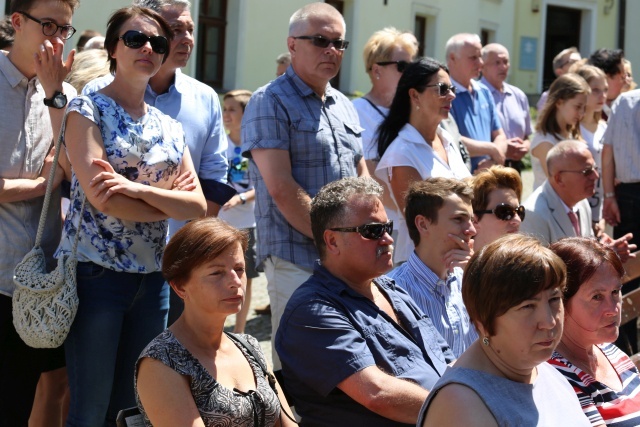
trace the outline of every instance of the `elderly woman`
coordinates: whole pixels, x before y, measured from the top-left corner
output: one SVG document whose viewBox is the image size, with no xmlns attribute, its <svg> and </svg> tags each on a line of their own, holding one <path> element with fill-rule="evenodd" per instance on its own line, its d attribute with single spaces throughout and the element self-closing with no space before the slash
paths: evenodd
<svg viewBox="0 0 640 427">
<path fill-rule="evenodd" d="M 549 246 L 567 265 L 567 286 L 564 293 L 565 311 L 565 326 L 561 341 L 549 361 L 571 384 L 580 401 L 583 410 L 593 426 L 613 425 L 623 427 L 640 425 L 640 379 L 637 369 L 627 355 L 611 343 L 616 340 L 621 319 L 621 280 L 625 272 L 618 255 L 611 249 L 592 239 L 582 238 L 565 238 Z"/>
<path fill-rule="evenodd" d="M 158 427 L 167 426 L 287 426 L 295 424 L 281 413 L 288 405 L 281 391 L 277 394 L 262 369 L 266 364 L 259 343 L 252 336 L 224 334 L 224 323 L 228 316 L 239 312 L 244 302 L 246 286 L 245 260 L 248 238 L 246 231 L 241 231 L 216 218 L 205 218 L 188 223 L 175 234 L 167 245 L 163 260 L 163 274 L 179 297 L 184 300 L 184 310 L 180 318 L 147 346 L 138 359 L 136 378 L 136 391 L 139 408 L 144 415 L 145 425 Z"/>
<path fill-rule="evenodd" d="M 517 233 L 525 216 L 525 208 L 519 203 L 522 195 L 522 183 L 519 173 L 514 169 L 501 166 L 492 166 L 491 168 L 482 170 L 469 179 L 474 191 L 472 203 L 476 233 L 474 237 L 474 250 L 478 251 L 488 244 L 507 234 Z"/>
<path fill-rule="evenodd" d="M 577 398 L 564 378 L 546 362 L 562 336 L 564 313 L 562 299 L 566 270 L 561 259 L 533 238 L 516 234 L 503 237 L 486 246 L 472 257 L 465 272 L 462 290 L 464 302 L 481 338 L 469 347 L 435 385 L 422 409 L 423 426 L 559 426 L 588 426 L 589 422 L 582 412 Z"/>
<path fill-rule="evenodd" d="M 405 262 L 413 249 L 403 214 L 405 207 L 404 196 L 410 183 L 432 177 L 441 177 L 463 179 L 470 174 L 451 135 L 439 126 L 441 121 L 448 118 L 455 90 L 451 83 L 447 67 L 443 64 L 431 58 L 422 58 L 408 66 L 399 81 L 397 90 L 388 115 L 379 128 L 378 146 L 380 161 L 375 172 L 377 177 L 385 183 L 397 208 L 396 214 L 398 218 L 398 236 L 394 258 L 394 263 Z"/>
<path fill-rule="evenodd" d="M 113 82 L 100 91 L 76 98 L 69 103 L 64 138 L 68 156 L 73 169 L 70 206 L 57 256 L 70 252 L 78 235 L 77 293 L 81 303 L 65 344 L 71 399 L 68 425 L 100 425 L 114 423 L 118 410 L 135 405 L 132 381 L 135 361 L 145 345 L 166 327 L 170 291 L 160 271 L 169 218 L 186 220 L 205 215 L 206 205 L 179 123 L 144 102 L 144 95 L 149 80 L 159 69 L 169 53 L 169 40 L 173 34 L 171 28 L 159 14 L 146 8 L 131 7 L 116 10 L 108 22 L 106 44 L 111 70 L 115 75 Z M 191 177 L 188 182 L 181 179 L 185 174 Z M 86 196 L 86 209 L 81 209 Z"/>
</svg>

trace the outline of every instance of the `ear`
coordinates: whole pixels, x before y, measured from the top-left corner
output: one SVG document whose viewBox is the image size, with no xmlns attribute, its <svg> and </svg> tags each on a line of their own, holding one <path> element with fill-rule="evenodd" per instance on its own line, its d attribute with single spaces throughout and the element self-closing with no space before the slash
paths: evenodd
<svg viewBox="0 0 640 427">
<path fill-rule="evenodd" d="M 187 295 L 186 296 L 186 292 L 184 288 L 184 284 L 179 285 L 175 282 L 168 282 L 171 287 L 179 297 L 183 300 L 185 300 Z"/>
<path fill-rule="evenodd" d="M 21 30 L 22 24 L 24 21 L 24 16 L 19 13 L 16 12 L 11 15 L 10 20 L 11 23 L 15 31 L 17 31 Z"/>
<path fill-rule="evenodd" d="M 326 248 L 327 253 L 340 254 L 340 249 L 338 243 L 337 233 L 333 231 L 329 230 L 324 230 L 323 237 Z"/>
<path fill-rule="evenodd" d="M 292 37 L 288 37 L 287 40 L 287 46 L 290 53 L 292 57 L 294 57 L 296 52 L 295 44 L 296 40 Z"/>
<path fill-rule="evenodd" d="M 421 215 L 417 215 L 415 218 L 414 223 L 418 231 L 421 235 L 426 234 L 428 234 L 429 230 L 431 226 L 431 221 L 426 218 L 425 216 Z"/>
<path fill-rule="evenodd" d="M 414 88 L 410 88 L 408 92 L 409 97 L 412 103 L 413 104 L 418 105 L 419 103 L 419 97 L 420 93 Z"/>
</svg>

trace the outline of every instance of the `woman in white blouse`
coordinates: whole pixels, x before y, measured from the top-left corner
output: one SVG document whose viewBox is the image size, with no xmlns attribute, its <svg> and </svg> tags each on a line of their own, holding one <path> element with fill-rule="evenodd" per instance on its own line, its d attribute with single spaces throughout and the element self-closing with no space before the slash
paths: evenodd
<svg viewBox="0 0 640 427">
<path fill-rule="evenodd" d="M 409 236 L 403 214 L 405 206 L 403 198 L 411 182 L 432 177 L 442 177 L 462 179 L 470 175 L 450 134 L 440 127 L 440 122 L 448 117 L 452 101 L 455 97 L 455 89 L 451 83 L 447 66 L 433 59 L 424 57 L 408 66 L 399 81 L 397 90 L 388 115 L 379 128 L 378 146 L 380 159 L 375 175 L 385 182 L 398 209 L 399 218 L 398 233 L 394 262 L 399 263 L 406 261 L 414 248 Z"/>
</svg>

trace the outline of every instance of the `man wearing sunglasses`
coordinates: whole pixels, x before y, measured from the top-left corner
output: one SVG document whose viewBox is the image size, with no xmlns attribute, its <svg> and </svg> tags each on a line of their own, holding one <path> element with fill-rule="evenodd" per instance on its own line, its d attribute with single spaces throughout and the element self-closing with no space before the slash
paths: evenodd
<svg viewBox="0 0 640 427">
<path fill-rule="evenodd" d="M 507 139 L 507 148 L 505 166 L 511 167 L 521 172 L 523 165 L 521 160 L 530 148 L 529 135 L 532 133 L 528 99 L 522 90 L 506 82 L 510 66 L 509 52 L 505 47 L 497 43 L 491 43 L 482 48 L 483 69 L 481 81 L 490 91 L 493 97 L 500 122 Z"/>
<path fill-rule="evenodd" d="M 419 410 L 431 389 L 454 357 L 445 341 L 409 295 L 384 274 L 392 267 L 392 225 L 388 220 L 381 201 L 382 187 L 370 177 L 340 179 L 323 187 L 312 201 L 310 213 L 314 239 L 321 259 L 314 266 L 313 275 L 294 292 L 286 307 L 276 337 L 275 345 L 282 362 L 285 385 L 295 398 L 295 406 L 303 425 L 352 426 L 395 426 L 416 423 Z"/>
<path fill-rule="evenodd" d="M 26 426 L 30 415 L 38 382 L 41 377 L 45 398 L 40 400 L 36 416 L 42 416 L 43 407 L 51 408 L 47 421 L 61 417 L 66 375 L 63 349 L 32 349 L 19 338 L 12 324 L 11 297 L 14 291 L 13 268 L 32 248 L 39 220 L 50 170 L 57 167 L 52 200 L 44 231 L 42 248 L 53 266 L 53 254 L 60 240 L 60 194 L 58 186 L 64 176 L 64 171 L 53 163 L 52 143 L 59 133 L 67 100 L 76 96 L 75 89 L 63 82 L 73 63 L 73 52 L 65 60 L 64 43 L 76 30 L 71 26 L 73 14 L 79 2 L 75 0 L 19 0 L 11 2 L 10 18 L 15 34 L 13 50 L 0 54 L 0 95 L 3 101 L 0 105 L 2 143 L 0 147 L 0 394 L 0 426 Z M 52 390 L 63 391 L 58 395 L 52 394 Z"/>
<path fill-rule="evenodd" d="M 406 203 L 405 215 L 407 220 L 407 227 L 415 248 L 406 263 L 389 273 L 396 283 L 408 292 L 423 312 L 433 319 L 436 329 L 446 340 L 457 359 L 479 336 L 472 324 L 463 302 L 461 291 L 463 269 L 473 253 L 473 243 L 472 238 L 475 234 L 472 205 L 473 190 L 466 182 L 447 178 L 431 178 L 424 181 L 418 181 L 410 186 L 405 199 Z"/>
<path fill-rule="evenodd" d="M 474 34 L 461 33 L 453 36 L 446 42 L 446 59 L 452 83 L 456 88 L 456 97 L 452 103 L 452 114 L 461 134 L 461 139 L 471 156 L 472 172 L 479 167 L 488 167 L 494 164 L 503 165 L 507 149 L 507 140 L 498 116 L 493 98 L 489 90 L 482 84 L 474 80 L 479 77 L 482 68 L 481 45 L 480 38 Z"/>
<path fill-rule="evenodd" d="M 297 11 L 291 16 L 287 44 L 293 62 L 283 75 L 254 92 L 245 110 L 241 130 L 242 149 L 250 160 L 250 172 L 256 191 L 256 218 L 258 263 L 263 265 L 266 274 L 271 307 L 272 338 L 274 337 L 287 301 L 295 289 L 309 277 L 318 254 L 313 243 L 309 213 L 310 200 L 323 185 L 344 177 L 368 174 L 363 156 L 358 115 L 348 99 L 328 83 L 338 73 L 344 52 L 349 45 L 345 38 L 345 24 L 342 15 L 331 5 L 319 2 L 308 4 Z M 274 369 L 279 376 L 280 364 L 275 351 L 273 357 Z"/>
</svg>

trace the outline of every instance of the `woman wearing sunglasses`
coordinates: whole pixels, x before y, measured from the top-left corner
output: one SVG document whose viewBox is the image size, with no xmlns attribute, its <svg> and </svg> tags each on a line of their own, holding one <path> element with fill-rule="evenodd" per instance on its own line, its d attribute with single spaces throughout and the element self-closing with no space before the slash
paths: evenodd
<svg viewBox="0 0 640 427">
<path fill-rule="evenodd" d="M 75 236 L 79 235 L 77 278 L 79 309 L 65 344 L 71 397 L 68 425 L 113 425 L 118 410 L 135 405 L 133 380 L 135 362 L 142 349 L 166 327 L 170 289 L 161 275 L 161 260 L 165 245 L 168 217 L 186 220 L 205 215 L 206 205 L 179 123 L 144 103 L 144 94 L 149 80 L 158 70 L 168 54 L 171 29 L 161 16 L 148 9 L 133 7 L 117 10 L 109 20 L 105 44 L 110 59 L 110 71 L 115 74 L 113 82 L 99 92 L 75 98 L 68 106 L 64 141 L 72 167 L 71 205 L 65 221 L 59 256 L 71 251 Z M 88 202 L 82 215 L 83 199 Z"/>
<path fill-rule="evenodd" d="M 379 126 L 387 116 L 401 75 L 415 57 L 418 47 L 418 41 L 411 32 L 401 32 L 392 27 L 388 27 L 374 33 L 365 45 L 363 54 L 366 70 L 372 84 L 371 90 L 362 97 L 354 100 L 353 104 L 358 113 L 361 125 L 364 129 L 362 137 L 365 160 L 370 174 L 375 178 L 374 174 L 379 161 L 377 137 L 376 133 Z M 388 187 L 383 194 L 383 203 L 389 219 L 397 221 L 397 208 L 389 195 Z M 384 182 L 376 179 L 384 187 Z"/>
<path fill-rule="evenodd" d="M 396 206 L 398 236 L 394 258 L 396 264 L 407 260 L 414 247 L 409 235 L 403 213 L 405 208 L 404 195 L 411 182 L 433 177 L 441 177 L 461 179 L 470 175 L 450 134 L 440 127 L 440 122 L 448 117 L 452 101 L 455 97 L 455 89 L 451 84 L 447 67 L 434 59 L 424 57 L 409 65 L 400 78 L 388 115 L 380 126 L 378 132 L 378 152 L 380 160 L 375 173 L 377 177 L 385 183 Z"/>
<path fill-rule="evenodd" d="M 507 234 L 518 233 L 521 224 L 525 217 L 525 207 L 519 204 L 522 193 L 522 183 L 519 173 L 514 169 L 501 166 L 492 166 L 491 168 L 482 170 L 469 179 L 474 191 L 472 203 L 476 233 L 474 240 L 474 250 L 478 251 L 488 244 Z"/>
</svg>

